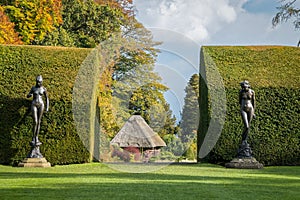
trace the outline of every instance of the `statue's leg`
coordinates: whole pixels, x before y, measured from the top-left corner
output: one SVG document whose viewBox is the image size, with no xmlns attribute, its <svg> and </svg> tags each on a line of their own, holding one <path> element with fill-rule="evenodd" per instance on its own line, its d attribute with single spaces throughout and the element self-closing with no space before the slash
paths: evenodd
<svg viewBox="0 0 300 200">
<path fill-rule="evenodd" d="M 35 106 L 37 105 L 32 105 L 31 110 L 32 108 L 33 119 L 34 123 L 33 134 L 33 138 L 31 144 L 32 148 L 31 151 L 28 156 L 30 158 L 41 158 L 43 157 L 41 153 L 40 152 L 39 147 L 41 144 L 39 141 L 38 136 L 40 128 L 41 119 L 42 113 L 41 107 Z"/>
<path fill-rule="evenodd" d="M 37 114 L 37 124 L 36 137 L 38 137 L 40 130 L 41 121 L 44 109 L 44 105 L 42 104 L 38 110 L 36 111 L 38 111 Z"/>
<path fill-rule="evenodd" d="M 246 140 L 249 134 L 251 125 L 250 127 L 250 125 L 254 115 L 254 110 L 252 107 L 247 113 L 247 120 L 248 124 L 246 134 L 245 132 L 246 136 L 245 135 L 246 138 Z"/>
<path fill-rule="evenodd" d="M 33 124 L 34 122 L 33 127 L 33 138 L 35 138 L 38 128 L 38 110 L 36 106 L 32 105 L 31 110 L 32 110 Z"/>
<path fill-rule="evenodd" d="M 252 107 L 249 111 L 248 113 L 247 111 L 247 118 L 248 120 L 249 128 L 250 130 L 250 125 L 254 115 L 254 110 Z"/>
<path fill-rule="evenodd" d="M 247 112 L 246 112 L 242 110 L 241 113 L 243 123 L 244 127 L 244 129 L 242 135 L 242 141 L 246 141 L 248 136 L 249 128 L 248 116 Z"/>
</svg>

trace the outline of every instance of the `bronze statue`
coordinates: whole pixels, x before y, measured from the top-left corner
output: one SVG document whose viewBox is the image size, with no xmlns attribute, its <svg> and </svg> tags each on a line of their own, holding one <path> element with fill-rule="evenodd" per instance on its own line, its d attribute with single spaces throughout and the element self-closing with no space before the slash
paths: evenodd
<svg viewBox="0 0 300 200">
<path fill-rule="evenodd" d="M 244 127 L 242 134 L 242 143 L 239 150 L 239 156 L 242 157 L 251 157 L 251 153 L 252 153 L 248 143 L 247 142 L 248 135 L 250 130 L 250 125 L 253 118 L 255 118 L 255 113 L 254 115 L 255 107 L 255 93 L 251 88 L 250 90 L 250 85 L 248 81 L 244 80 L 246 81 L 244 81 L 240 83 L 241 89 L 239 95 L 240 110 L 243 123 Z"/>
<path fill-rule="evenodd" d="M 31 142 L 32 150 L 28 157 L 35 157 L 39 158 L 43 156 L 41 154 L 39 151 L 39 147 L 42 143 L 39 141 L 38 137 L 40 130 L 41 121 L 44 111 L 48 112 L 49 106 L 49 100 L 47 92 L 45 87 L 42 86 L 43 79 L 41 75 L 40 75 L 36 77 L 36 85 L 32 87 L 28 95 L 27 94 L 27 98 L 29 98 L 33 96 L 33 100 L 31 106 L 31 110 L 34 123 L 33 130 L 33 138 Z M 45 105 L 43 101 L 43 96 L 45 97 L 46 103 L 46 108 L 45 110 Z"/>
</svg>

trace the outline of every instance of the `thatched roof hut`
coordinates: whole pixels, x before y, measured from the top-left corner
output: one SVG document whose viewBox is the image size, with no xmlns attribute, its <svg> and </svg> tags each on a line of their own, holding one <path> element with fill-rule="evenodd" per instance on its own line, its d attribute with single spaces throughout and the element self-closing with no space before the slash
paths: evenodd
<svg viewBox="0 0 300 200">
<path fill-rule="evenodd" d="M 165 143 L 158 134 L 154 132 L 140 115 L 134 115 L 132 116 L 131 116 L 118 133 L 113 139 L 110 143 L 110 144 L 114 144 L 119 146 L 123 148 L 128 147 L 149 148 L 163 147 L 167 145 Z"/>
</svg>

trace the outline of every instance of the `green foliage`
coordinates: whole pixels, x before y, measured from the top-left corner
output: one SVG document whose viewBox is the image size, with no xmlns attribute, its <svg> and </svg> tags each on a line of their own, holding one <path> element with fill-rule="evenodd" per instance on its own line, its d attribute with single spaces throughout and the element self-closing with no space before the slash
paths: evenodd
<svg viewBox="0 0 300 200">
<path fill-rule="evenodd" d="M 196 141 L 193 141 L 188 147 L 186 152 L 185 153 L 185 157 L 189 160 L 195 160 L 197 157 L 197 145 Z"/>
<path fill-rule="evenodd" d="M 58 46 L 71 47 L 75 47 L 75 42 L 71 35 L 61 26 L 57 28 L 50 33 L 46 35 L 42 41 L 38 42 L 38 44 L 48 46 Z"/>
<path fill-rule="evenodd" d="M 162 111 L 164 112 L 159 115 L 156 115 L 155 118 L 154 115 L 151 116 L 153 121 L 152 121 L 151 125 L 155 122 L 161 125 L 159 125 L 156 127 L 160 129 L 155 129 L 155 125 L 153 129 L 157 131 L 161 137 L 162 137 L 168 134 L 171 135 L 178 135 L 179 131 L 180 133 L 180 129 L 179 127 L 176 123 L 176 118 L 173 114 L 172 116 L 172 110 L 170 110 L 170 105 L 167 103 L 164 104 L 163 109 L 158 112 L 154 112 L 157 113 L 158 113 Z M 164 124 L 162 126 L 161 124 L 163 120 Z M 153 119 L 154 117 L 155 119 Z"/>
<path fill-rule="evenodd" d="M 35 77 L 41 73 L 44 78 L 44 85 L 49 93 L 50 105 L 49 112 L 44 114 L 41 127 L 40 139 L 43 144 L 41 147 L 42 154 L 53 164 L 83 163 L 88 161 L 89 153 L 85 148 L 77 134 L 73 119 L 72 108 L 72 91 L 76 75 L 81 64 L 90 51 L 86 49 L 64 48 L 56 48 L 29 46 L 0 46 L 0 127 L 0 163 L 16 163 L 26 157 L 30 149 L 29 143 L 32 136 L 32 122 L 30 111 L 30 105 L 31 99 L 26 99 L 26 95 L 35 83 Z"/>
<path fill-rule="evenodd" d="M 149 160 L 149 162 L 160 162 L 164 161 L 171 162 L 176 162 L 174 161 L 178 160 L 179 157 L 174 155 L 173 153 L 169 151 L 164 151 L 163 149 L 160 154 L 156 156 L 152 156 Z"/>
<path fill-rule="evenodd" d="M 251 125 L 250 135 L 248 140 L 250 144 L 256 159 L 266 165 L 300 165 L 300 133 L 299 129 L 300 125 L 299 119 L 300 115 L 299 103 L 300 99 L 300 87 L 299 82 L 300 68 L 299 64 L 300 56 L 300 49 L 291 47 L 273 47 L 263 46 L 261 47 L 201 47 L 205 50 L 204 55 L 204 61 L 212 58 L 218 69 L 223 79 L 226 93 L 226 119 L 222 133 L 215 147 L 207 157 L 209 161 L 216 163 L 222 163 L 230 161 L 237 154 L 237 150 L 241 141 L 241 135 L 243 126 L 239 111 L 240 110 L 238 101 L 239 83 L 245 79 L 249 81 L 256 94 L 256 108 L 255 112 L 256 116 Z M 200 134 L 203 139 L 204 132 L 200 130 Z M 201 109 L 201 112 L 210 112 Z M 202 124 L 203 127 L 209 124 Z M 211 65 L 206 65 L 207 69 Z"/>
<path fill-rule="evenodd" d="M 137 88 L 132 94 L 129 103 L 129 109 L 131 110 L 131 114 L 134 114 L 141 115 L 149 124 L 150 120 L 150 116 L 149 111 L 152 107 L 156 105 L 156 104 L 165 103 L 165 98 L 164 100 L 163 94 L 167 89 L 167 87 L 159 83 L 150 83 Z"/>
<path fill-rule="evenodd" d="M 189 142 L 195 138 L 199 122 L 199 106 L 198 102 L 199 96 L 199 76 L 198 74 L 194 74 L 190 79 L 187 86 L 186 85 L 185 91 L 186 95 L 184 99 L 184 105 L 182 111 L 182 119 L 180 125 L 182 129 L 182 133 L 180 136 L 183 142 Z"/>
<path fill-rule="evenodd" d="M 163 138 L 166 143 L 167 146 L 162 148 L 162 151 L 167 152 L 169 152 L 175 155 L 176 156 L 181 156 L 183 153 L 185 149 L 185 147 L 183 143 L 181 142 L 180 138 L 176 137 L 175 135 L 169 134 L 167 136 L 166 134 Z"/>
<path fill-rule="evenodd" d="M 108 39 L 112 34 L 116 32 L 120 32 L 120 28 L 122 23 L 122 13 L 119 9 L 113 8 L 108 5 L 100 5 L 96 4 L 93 0 L 88 0 L 84 1 L 80 0 L 62 0 L 63 8 L 63 12 L 62 16 L 63 22 L 62 27 L 60 28 L 43 42 L 45 44 L 59 45 L 64 46 L 66 45 L 71 46 L 75 45 L 77 47 L 94 47 L 103 41 Z"/>
<path fill-rule="evenodd" d="M 184 100 L 184 105 L 182 111 L 182 118 L 180 122 L 180 127 L 181 129 L 178 135 L 181 140 L 184 144 L 186 146 L 184 155 L 189 159 L 192 160 L 196 159 L 197 155 L 197 133 L 199 122 L 199 76 L 198 74 L 194 74 L 190 79 L 185 89 L 185 93 L 186 93 Z"/>
</svg>

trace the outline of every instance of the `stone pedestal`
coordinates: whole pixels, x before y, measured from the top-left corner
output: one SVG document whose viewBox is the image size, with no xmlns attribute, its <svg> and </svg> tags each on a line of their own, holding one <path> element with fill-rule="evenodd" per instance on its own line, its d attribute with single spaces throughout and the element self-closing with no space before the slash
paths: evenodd
<svg viewBox="0 0 300 200">
<path fill-rule="evenodd" d="M 51 165 L 43 156 L 40 151 L 40 148 L 39 148 L 42 143 L 39 140 L 37 136 L 35 138 L 34 136 L 31 142 L 30 141 L 31 150 L 27 157 L 22 162 L 18 164 L 18 167 L 51 167 Z"/>
<path fill-rule="evenodd" d="M 225 164 L 226 169 L 227 168 L 231 168 L 246 169 L 259 169 L 263 168 L 263 164 L 259 163 L 254 157 L 248 157 L 246 158 L 235 158 L 230 162 Z"/>
<path fill-rule="evenodd" d="M 51 167 L 51 164 L 44 158 L 25 158 L 22 162 L 18 164 L 18 167 Z"/>
</svg>

